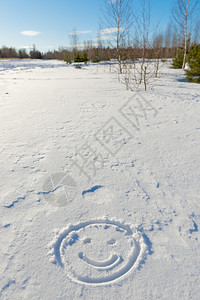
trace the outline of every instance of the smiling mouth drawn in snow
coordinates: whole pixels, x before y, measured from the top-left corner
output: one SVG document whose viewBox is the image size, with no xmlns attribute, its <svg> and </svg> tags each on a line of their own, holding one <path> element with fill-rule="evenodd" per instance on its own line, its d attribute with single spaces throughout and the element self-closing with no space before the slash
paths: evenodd
<svg viewBox="0 0 200 300">
<path fill-rule="evenodd" d="M 147 249 L 142 233 L 137 231 L 134 227 L 125 224 L 115 220 L 101 219 L 95 219 L 76 224 L 77 225 L 70 225 L 59 232 L 50 245 L 49 255 L 51 256 L 51 262 L 56 263 L 62 267 L 71 279 L 79 283 L 98 285 L 101 284 L 107 284 L 118 281 L 131 271 L 138 268 L 146 255 Z"/>
</svg>

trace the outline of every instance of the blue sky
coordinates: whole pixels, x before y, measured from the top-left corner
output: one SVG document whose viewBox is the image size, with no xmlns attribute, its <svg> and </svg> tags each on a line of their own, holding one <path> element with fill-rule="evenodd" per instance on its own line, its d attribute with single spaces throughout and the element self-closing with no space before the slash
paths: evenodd
<svg viewBox="0 0 200 300">
<path fill-rule="evenodd" d="M 1 12 L 0 23 L 0 47 L 3 45 L 19 48 L 35 44 L 37 49 L 44 51 L 56 49 L 60 46 L 66 47 L 71 45 L 69 37 L 71 32 L 75 29 L 79 32 L 79 44 L 82 44 L 84 40 L 95 40 L 99 27 L 101 6 L 104 0 L 59 0 L 55 1 L 51 0 L 0 0 L 0 8 Z M 168 0 L 164 1 L 158 0 L 151 0 L 152 18 L 156 22 L 160 22 L 159 25 L 161 31 L 165 29 L 169 23 L 171 7 L 172 7 L 173 0 Z M 133 0 L 133 3 L 139 1 L 137 0 Z"/>
</svg>

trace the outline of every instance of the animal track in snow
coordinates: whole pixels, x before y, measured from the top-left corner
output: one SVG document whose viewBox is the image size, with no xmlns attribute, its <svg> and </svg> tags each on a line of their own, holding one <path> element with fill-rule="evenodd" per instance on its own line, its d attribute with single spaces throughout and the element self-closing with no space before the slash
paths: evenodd
<svg viewBox="0 0 200 300">
<path fill-rule="evenodd" d="M 108 284 L 116 282 L 133 270 L 138 268 L 142 261 L 143 263 L 148 249 L 142 234 L 133 226 L 124 224 L 123 222 L 112 219 L 102 218 L 104 219 L 98 219 L 90 220 L 72 225 L 62 229 L 55 237 L 51 244 L 49 245 L 50 249 L 49 253 L 51 262 L 58 264 L 73 281 L 83 284 L 90 284 L 95 285 Z"/>
</svg>

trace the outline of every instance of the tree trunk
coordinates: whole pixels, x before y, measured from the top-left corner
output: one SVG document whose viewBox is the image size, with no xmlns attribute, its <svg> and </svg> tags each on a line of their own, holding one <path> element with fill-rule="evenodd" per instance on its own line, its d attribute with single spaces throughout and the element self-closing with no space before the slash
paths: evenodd
<svg viewBox="0 0 200 300">
<path fill-rule="evenodd" d="M 120 25 L 121 9 L 121 1 L 123 0 L 119 0 L 119 6 L 117 20 L 117 48 L 118 58 L 119 74 L 122 74 L 121 57 L 120 48 L 119 40 L 120 30 Z"/>
<path fill-rule="evenodd" d="M 185 14 L 185 19 L 184 34 L 184 55 L 182 69 L 185 69 L 186 60 L 187 46 L 187 24 L 188 12 L 189 4 L 189 0 L 187 0 L 187 4 Z"/>
<path fill-rule="evenodd" d="M 180 34 L 181 30 L 180 32 L 181 26 L 181 13 L 179 17 L 178 31 L 177 44 L 177 55 L 179 51 L 180 38 Z"/>
<path fill-rule="evenodd" d="M 147 89 L 147 77 L 146 79 L 147 72 L 147 68 L 145 65 L 144 72 L 144 82 L 145 92 Z"/>
</svg>

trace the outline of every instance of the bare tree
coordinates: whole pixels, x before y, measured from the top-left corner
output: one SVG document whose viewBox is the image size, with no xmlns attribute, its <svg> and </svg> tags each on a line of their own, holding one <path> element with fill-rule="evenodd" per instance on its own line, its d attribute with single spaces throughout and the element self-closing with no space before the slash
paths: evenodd
<svg viewBox="0 0 200 300">
<path fill-rule="evenodd" d="M 185 4 L 185 7 L 183 9 L 184 15 L 185 13 L 184 20 L 184 55 L 182 69 L 184 69 L 185 68 L 186 60 L 187 43 L 187 29 L 188 17 L 188 13 L 190 0 L 186 0 L 188 1 L 186 2 L 182 0 L 181 2 L 183 2 L 180 4 Z"/>
<path fill-rule="evenodd" d="M 118 66 L 118 70 L 119 74 L 122 74 L 122 49 L 124 42 L 127 37 L 127 34 L 131 26 L 132 22 L 132 12 L 131 14 L 132 6 L 132 0 L 104 0 L 103 11 L 103 23 L 106 29 L 102 30 L 101 33 L 107 38 L 109 42 L 112 47 L 116 47 L 117 53 Z"/>
<path fill-rule="evenodd" d="M 155 58 L 155 75 L 156 79 L 158 77 L 158 73 L 160 65 L 160 61 L 162 57 L 163 41 L 163 35 L 161 34 L 159 34 L 155 36 L 153 43 L 153 47 L 154 55 L 153 55 Z"/>
<path fill-rule="evenodd" d="M 139 2 L 140 6 L 140 10 L 136 13 L 138 15 L 134 14 L 137 30 L 139 35 L 139 43 L 140 47 L 142 50 L 142 55 L 141 60 L 142 58 L 140 69 L 140 85 L 145 77 L 143 73 L 146 72 L 149 65 L 148 49 L 150 48 L 150 34 L 152 33 L 153 29 L 151 21 L 151 19 L 150 0 L 140 0 Z M 145 67 L 145 63 L 146 61 L 147 65 Z"/>
<path fill-rule="evenodd" d="M 155 73 L 154 63 L 151 59 L 153 54 L 152 47 L 153 42 L 152 39 L 155 35 L 157 26 L 153 26 L 151 18 L 151 5 L 150 0 L 139 0 L 140 8 L 134 15 L 136 26 L 138 34 L 138 42 L 139 46 L 140 58 L 141 58 L 139 62 L 134 63 L 134 69 L 135 67 L 134 76 L 135 80 L 139 78 L 139 84 L 143 84 L 146 91 L 147 85 L 154 76 L 158 74 L 159 63 L 158 52 L 156 57 L 158 58 L 156 66 L 156 71 Z M 158 51 L 158 47 L 156 51 Z"/>
<path fill-rule="evenodd" d="M 178 54 L 181 44 L 182 46 L 183 36 L 183 30 L 184 26 L 183 21 L 183 17 L 181 13 L 177 4 L 177 2 L 172 9 L 172 20 L 173 28 L 176 33 L 177 36 L 176 41 L 176 54 Z"/>
<path fill-rule="evenodd" d="M 175 49 L 176 49 L 177 45 L 178 35 L 176 31 L 174 29 L 172 37 L 172 48 Z"/>
<path fill-rule="evenodd" d="M 134 27 L 135 31 L 135 35 L 133 39 L 134 53 L 133 58 L 123 65 L 123 75 L 120 81 L 125 85 L 127 89 L 132 91 L 139 88 L 143 86 L 145 91 L 146 91 L 149 83 L 157 77 L 160 65 L 160 61 L 163 45 L 163 37 L 160 35 L 157 36 L 157 40 L 153 39 L 156 34 L 156 26 L 153 25 L 151 19 L 150 0 L 139 0 L 140 8 L 134 15 L 135 21 L 135 25 Z"/>
<path fill-rule="evenodd" d="M 169 52 L 171 47 L 172 41 L 172 29 L 171 24 L 169 24 L 166 31 L 165 36 L 165 49 L 166 47 L 165 55 L 168 59 L 169 57 Z"/>
<path fill-rule="evenodd" d="M 191 32 L 188 32 L 189 27 L 191 27 L 191 23 L 192 15 L 197 5 L 198 0 L 177 0 L 177 4 L 176 5 L 173 9 L 173 15 L 174 19 L 178 25 L 180 34 L 182 29 L 184 33 L 184 42 L 183 46 L 184 50 L 184 55 L 182 69 L 186 68 L 185 67 L 186 62 L 186 58 L 188 42 L 189 41 L 191 36 Z M 180 40 L 178 38 L 178 43 L 177 48 L 179 48 L 179 44 Z"/>
<path fill-rule="evenodd" d="M 17 51 L 14 49 L 16 48 L 3 46 L 2 47 L 0 50 L 0 57 L 3 58 L 17 58 L 18 56 Z"/>
<path fill-rule="evenodd" d="M 73 52 L 73 56 L 74 58 L 76 51 L 77 53 L 78 39 L 78 35 L 75 27 L 74 29 L 70 34 L 69 39 L 70 37 L 71 48 L 72 54 Z"/>
</svg>

